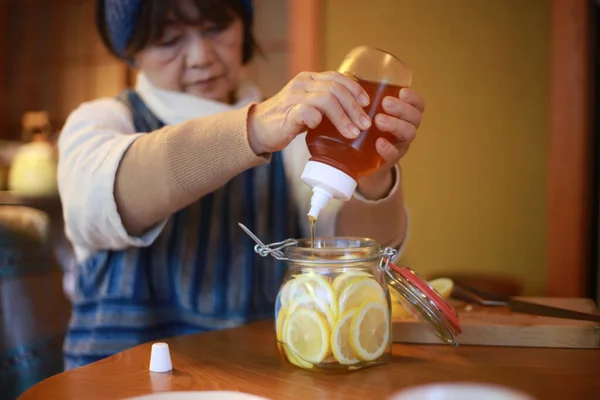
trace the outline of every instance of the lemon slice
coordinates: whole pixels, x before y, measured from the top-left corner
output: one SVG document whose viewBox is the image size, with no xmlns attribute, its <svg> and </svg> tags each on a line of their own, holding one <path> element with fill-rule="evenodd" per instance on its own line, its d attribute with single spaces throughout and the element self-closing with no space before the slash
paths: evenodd
<svg viewBox="0 0 600 400">
<path fill-rule="evenodd" d="M 306 369 L 310 369 L 314 367 L 314 365 L 295 356 L 288 348 L 284 346 L 284 352 L 286 357 L 289 362 L 301 368 Z"/>
<path fill-rule="evenodd" d="M 393 303 L 401 303 L 401 296 L 398 292 L 393 286 L 389 285 L 388 286 L 388 291 L 389 291 L 392 302 Z"/>
<path fill-rule="evenodd" d="M 412 316 L 410 312 L 400 303 L 393 302 L 391 307 L 392 311 L 392 315 L 394 319 L 404 319 L 411 318 Z"/>
<path fill-rule="evenodd" d="M 337 319 L 338 311 L 337 296 L 327 277 L 322 275 L 312 273 L 314 274 L 301 274 L 296 276 L 294 285 L 290 287 L 289 296 L 289 300 L 295 299 L 307 295 L 311 296 L 319 307 L 328 307 L 333 317 Z M 325 314 L 329 314 L 325 309 L 320 310 Z"/>
<path fill-rule="evenodd" d="M 428 282 L 444 299 L 448 299 L 452 292 L 454 284 L 450 278 L 438 278 L 432 280 Z"/>
<path fill-rule="evenodd" d="M 343 365 L 349 365 L 354 364 L 360 361 L 354 354 L 354 352 L 350 344 L 351 328 L 352 319 L 353 319 L 356 313 L 356 309 L 350 309 L 339 319 L 333 330 L 331 337 L 331 346 L 333 355 L 338 362 Z"/>
<path fill-rule="evenodd" d="M 289 307 L 288 314 L 293 313 L 296 309 L 300 308 L 304 308 L 312 310 L 317 311 L 323 315 L 326 319 L 328 323 L 330 329 L 332 329 L 335 323 L 336 319 L 330 306 L 322 300 L 307 294 L 303 294 L 296 298 L 291 301 Z"/>
<path fill-rule="evenodd" d="M 303 294 L 294 298 L 294 299 L 290 301 L 288 309 L 288 315 L 292 314 L 296 309 L 301 308 L 305 308 L 317 311 L 319 311 L 319 306 L 316 300 L 311 296 L 307 294 Z"/>
<path fill-rule="evenodd" d="M 299 358 L 291 352 L 285 344 L 283 344 L 283 335 L 287 321 L 287 317 L 288 313 L 286 307 L 282 306 L 279 311 L 277 315 L 276 328 L 277 346 L 280 354 L 284 355 L 289 362 L 301 368 L 308 369 L 312 369 L 314 365 Z"/>
<path fill-rule="evenodd" d="M 282 307 L 283 306 L 288 306 L 291 298 L 290 295 L 293 291 L 293 287 L 296 283 L 294 278 L 292 276 L 292 279 L 288 280 L 281 289 L 280 293 L 280 297 L 279 299 Z"/>
<path fill-rule="evenodd" d="M 275 326 L 276 332 L 276 345 L 278 350 L 280 354 L 283 354 L 283 343 L 282 345 L 283 337 L 283 330 L 285 325 L 286 319 L 286 315 L 287 313 L 285 307 L 282 306 L 276 316 Z"/>
<path fill-rule="evenodd" d="M 364 361 L 371 361 L 376 359 L 382 355 L 389 346 L 390 334 L 390 322 L 387 305 L 378 301 L 374 301 L 365 304 L 358 309 L 352 319 L 350 330 L 350 345 L 355 355 L 360 359 Z"/>
<path fill-rule="evenodd" d="M 339 313 L 342 314 L 351 309 L 372 301 L 378 301 L 382 303 L 387 307 L 387 301 L 385 292 L 378 282 L 370 278 L 364 279 L 353 281 L 346 287 L 340 296 L 339 303 Z"/>
<path fill-rule="evenodd" d="M 308 369 L 310 369 L 314 367 L 314 365 L 306 361 L 305 361 L 293 354 L 293 352 L 287 348 L 284 344 L 283 349 L 284 353 L 288 361 L 293 364 L 301 368 Z"/>
<path fill-rule="evenodd" d="M 411 313 L 405 308 L 402 302 L 402 297 L 395 288 L 388 284 L 388 290 L 390 294 L 392 315 L 394 319 L 404 319 L 412 317 Z"/>
<path fill-rule="evenodd" d="M 330 349 L 330 331 L 327 320 L 319 313 L 313 310 L 302 308 L 297 308 L 294 312 L 290 313 L 285 324 L 283 335 L 285 345 L 289 348 L 294 355 L 303 360 L 315 364 L 322 362 L 325 357 L 329 355 Z"/>
<path fill-rule="evenodd" d="M 283 338 L 283 333 L 286 320 L 287 316 L 287 308 L 284 306 L 282 306 L 277 314 L 276 323 L 276 338 L 278 342 L 282 342 Z"/>
<path fill-rule="evenodd" d="M 369 273 L 362 271 L 354 271 L 352 272 L 346 272 L 342 273 L 336 277 L 333 281 L 332 286 L 336 294 L 341 294 L 346 287 L 354 280 L 359 279 L 364 279 L 370 277 Z"/>
</svg>

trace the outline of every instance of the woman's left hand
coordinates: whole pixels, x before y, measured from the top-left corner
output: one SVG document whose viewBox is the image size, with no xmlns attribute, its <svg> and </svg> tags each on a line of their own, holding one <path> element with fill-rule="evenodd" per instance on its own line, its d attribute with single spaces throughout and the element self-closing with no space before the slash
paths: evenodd
<svg viewBox="0 0 600 400">
<path fill-rule="evenodd" d="M 380 131 L 392 133 L 397 141 L 393 144 L 383 138 L 379 138 L 376 143 L 377 150 L 384 161 L 377 171 L 360 179 L 358 183 L 358 191 L 365 197 L 372 199 L 383 198 L 391 190 L 393 183 L 392 169 L 407 152 L 411 143 L 415 139 L 417 130 L 421 123 L 425 105 L 424 101 L 416 91 L 408 88 L 400 90 L 399 97 L 386 96 L 382 101 L 383 113 L 377 114 L 374 119 L 376 126 Z"/>
</svg>

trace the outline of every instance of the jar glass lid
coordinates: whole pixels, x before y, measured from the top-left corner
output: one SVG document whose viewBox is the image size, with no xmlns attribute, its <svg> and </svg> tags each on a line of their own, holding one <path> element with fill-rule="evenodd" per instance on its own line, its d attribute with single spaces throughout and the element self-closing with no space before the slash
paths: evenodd
<svg viewBox="0 0 600 400">
<path fill-rule="evenodd" d="M 459 323 L 459 319 L 457 313 L 449 303 L 426 281 L 419 277 L 415 271 L 405 267 L 397 267 L 389 261 L 393 253 L 386 249 L 384 258 L 381 265 L 386 277 L 387 282 L 391 288 L 399 293 L 403 305 L 411 314 L 415 318 L 431 328 L 434 334 L 441 340 L 446 343 L 456 346 L 458 345 L 456 336 L 462 332 Z"/>
</svg>

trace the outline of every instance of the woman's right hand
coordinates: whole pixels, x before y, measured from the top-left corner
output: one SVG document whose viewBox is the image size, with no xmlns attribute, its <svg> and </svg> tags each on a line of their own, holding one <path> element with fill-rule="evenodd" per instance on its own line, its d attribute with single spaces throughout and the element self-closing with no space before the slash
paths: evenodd
<svg viewBox="0 0 600 400">
<path fill-rule="evenodd" d="M 369 104 L 370 100 L 366 92 L 354 79 L 337 72 L 326 72 L 322 73 L 302 72 L 294 78 L 278 93 L 269 99 L 254 106 L 250 112 L 248 137 L 251 148 L 257 154 L 264 154 L 282 150 L 299 134 L 307 130 L 316 128 L 324 117 L 328 118 L 342 135 L 350 139 L 356 138 L 362 130 L 368 129 L 372 122 L 363 109 Z"/>
</svg>

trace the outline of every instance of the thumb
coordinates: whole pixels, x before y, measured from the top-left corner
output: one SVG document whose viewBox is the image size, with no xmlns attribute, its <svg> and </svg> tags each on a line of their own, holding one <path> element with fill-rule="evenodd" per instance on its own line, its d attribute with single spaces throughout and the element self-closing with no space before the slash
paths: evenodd
<svg viewBox="0 0 600 400">
<path fill-rule="evenodd" d="M 381 168 L 390 168 L 399 161 L 402 155 L 402 151 L 390 143 L 390 142 L 383 138 L 378 138 L 376 142 L 376 147 L 379 154 L 383 160 L 383 164 Z"/>
<path fill-rule="evenodd" d="M 317 127 L 321 122 L 323 117 L 322 113 L 315 108 L 311 106 L 304 103 L 300 103 L 295 105 L 291 110 L 289 115 L 290 117 L 290 121 L 294 126 L 289 128 L 293 130 L 298 129 L 300 130 L 297 132 L 289 132 L 294 134 L 294 136 L 300 133 L 306 129 L 313 129 Z"/>
</svg>

